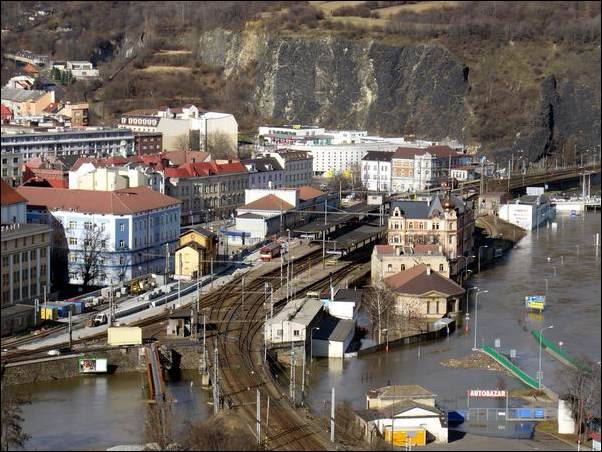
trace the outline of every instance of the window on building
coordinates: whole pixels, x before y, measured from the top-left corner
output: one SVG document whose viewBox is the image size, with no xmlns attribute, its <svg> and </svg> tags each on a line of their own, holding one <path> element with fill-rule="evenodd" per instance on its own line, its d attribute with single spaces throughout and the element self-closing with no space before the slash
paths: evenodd
<svg viewBox="0 0 602 452">
<path fill-rule="evenodd" d="M 70 221 L 69 222 L 69 229 L 75 229 L 77 226 L 77 222 L 73 220 L 72 220 Z"/>
<path fill-rule="evenodd" d="M 445 265 L 441 264 L 439 266 L 439 271 L 442 271 L 440 272 L 444 271 L 444 266 Z"/>
<path fill-rule="evenodd" d="M 119 245 L 120 248 L 125 248 L 125 242 L 124 240 L 120 240 Z"/>
<path fill-rule="evenodd" d="M 389 271 L 389 272 L 393 270 L 392 266 L 393 268 L 392 264 L 388 264 L 387 271 Z"/>
<path fill-rule="evenodd" d="M 121 223 L 123 224 L 120 224 L 120 231 L 123 232 L 125 231 L 125 224 Z"/>
<path fill-rule="evenodd" d="M 77 245 L 77 238 L 73 237 L 70 237 L 69 240 L 69 245 L 73 245 L 71 246 Z"/>
<path fill-rule="evenodd" d="M 299 330 L 294 330 L 293 333 L 293 335 L 297 337 L 298 335 L 299 337 L 299 332 L 300 334 Z"/>
<path fill-rule="evenodd" d="M 87 222 L 84 222 L 84 228 L 87 230 L 92 230 L 93 228 L 93 223 L 89 221 L 85 221 Z"/>
<path fill-rule="evenodd" d="M 400 269 L 400 271 L 404 271 L 406 268 L 405 264 L 401 264 Z"/>
<path fill-rule="evenodd" d="M 278 329 L 277 332 L 277 336 L 282 337 L 283 335 L 283 331 L 282 329 Z"/>
</svg>

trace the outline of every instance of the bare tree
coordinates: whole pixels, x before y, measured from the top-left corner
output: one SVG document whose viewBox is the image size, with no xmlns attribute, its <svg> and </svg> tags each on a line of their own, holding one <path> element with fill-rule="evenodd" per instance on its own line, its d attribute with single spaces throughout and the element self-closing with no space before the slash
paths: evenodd
<svg viewBox="0 0 602 452">
<path fill-rule="evenodd" d="M 84 236 L 81 239 L 81 247 L 77 252 L 76 261 L 71 270 L 72 276 L 82 281 L 82 285 L 85 290 L 92 282 L 98 279 L 102 271 L 102 264 L 103 254 L 107 251 L 106 240 L 106 236 L 102 230 L 95 225 L 91 228 L 85 230 Z"/>
<path fill-rule="evenodd" d="M 582 444 L 584 442 L 588 427 L 593 419 L 600 418 L 601 394 L 601 380 L 600 365 L 587 358 L 582 358 L 575 368 L 563 373 L 567 384 L 567 391 L 573 415 L 576 420 L 579 438 Z"/>
<path fill-rule="evenodd" d="M 188 134 L 184 134 L 177 136 L 175 139 L 175 144 L 178 150 L 189 150 L 191 149 L 190 142 L 190 138 Z"/>
<path fill-rule="evenodd" d="M 219 132 L 211 132 L 207 134 L 205 145 L 204 143 L 206 152 L 210 153 L 213 159 L 231 159 L 237 157 L 237 147 L 231 136 L 225 133 Z"/>
<path fill-rule="evenodd" d="M 4 450 L 22 449 L 30 436 L 23 432 L 22 424 L 24 420 L 21 415 L 21 406 L 29 402 L 11 393 L 6 389 L 6 385 L 2 385 L 1 392 L 1 449 Z"/>
<path fill-rule="evenodd" d="M 374 334 L 374 329 L 378 329 L 378 343 L 381 344 L 383 325 L 386 324 L 388 329 L 388 321 L 391 320 L 391 315 L 394 308 L 395 298 L 393 293 L 389 287 L 387 287 L 383 281 L 378 281 L 371 286 L 366 292 L 367 295 L 365 299 L 366 305 L 366 310 L 370 320 Z"/>
<path fill-rule="evenodd" d="M 196 423 L 190 426 L 185 434 L 182 444 L 184 450 L 223 451 L 248 451 L 257 450 L 255 438 L 251 436 L 245 427 L 244 422 L 237 423 L 236 421 L 228 423 L 222 418 L 217 418 L 213 417 L 206 421 Z"/>
<path fill-rule="evenodd" d="M 152 403 L 147 405 L 147 409 L 144 430 L 144 437 L 147 442 L 157 444 L 161 450 L 166 450 L 174 441 L 175 437 L 173 427 L 171 407 L 171 403 L 160 404 Z"/>
</svg>

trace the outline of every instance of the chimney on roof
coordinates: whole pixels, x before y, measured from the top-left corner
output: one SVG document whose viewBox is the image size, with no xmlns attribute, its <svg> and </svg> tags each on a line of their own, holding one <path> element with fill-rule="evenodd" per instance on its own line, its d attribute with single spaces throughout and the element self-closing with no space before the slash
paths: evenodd
<svg viewBox="0 0 602 452">
<path fill-rule="evenodd" d="M 426 264 L 426 274 L 430 276 L 431 274 L 431 266 L 430 264 Z"/>
</svg>

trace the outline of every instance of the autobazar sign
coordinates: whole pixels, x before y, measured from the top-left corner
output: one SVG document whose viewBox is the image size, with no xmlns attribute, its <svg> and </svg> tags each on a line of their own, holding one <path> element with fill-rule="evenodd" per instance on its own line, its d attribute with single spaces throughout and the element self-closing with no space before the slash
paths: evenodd
<svg viewBox="0 0 602 452">
<path fill-rule="evenodd" d="M 499 389 L 489 390 L 472 389 L 467 393 L 471 397 L 494 398 L 506 398 L 507 394 L 506 390 L 497 390 Z"/>
</svg>

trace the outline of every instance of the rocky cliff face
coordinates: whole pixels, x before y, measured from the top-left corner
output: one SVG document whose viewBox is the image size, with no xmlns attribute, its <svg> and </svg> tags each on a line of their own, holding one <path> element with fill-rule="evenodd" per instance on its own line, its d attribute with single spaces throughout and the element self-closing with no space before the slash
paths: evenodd
<svg viewBox="0 0 602 452">
<path fill-rule="evenodd" d="M 462 137 L 467 114 L 463 98 L 469 89 L 468 68 L 456 59 L 444 48 L 426 45 L 403 47 L 387 46 L 374 41 L 353 41 L 336 38 L 297 38 L 253 32 L 238 33 L 220 30 L 202 35 L 199 56 L 205 63 L 224 66 L 225 76 L 232 76 L 255 61 L 256 89 L 253 98 L 260 115 L 297 123 L 320 124 L 330 127 L 361 128 L 384 133 L 408 133 L 427 134 L 433 138 Z"/>
<path fill-rule="evenodd" d="M 296 123 L 319 124 L 329 127 L 366 129 L 375 133 L 408 134 L 435 139 L 451 138 L 466 142 L 480 140 L 468 134 L 471 111 L 467 99 L 470 88 L 469 68 L 443 47 L 432 45 L 394 46 L 367 39 L 353 40 L 337 37 L 287 36 L 263 29 L 238 32 L 216 30 L 201 35 L 198 57 L 208 64 L 223 66 L 226 77 L 233 77 L 251 67 L 255 78 L 253 100 L 255 110 L 263 117 L 280 119 Z M 559 141 L 578 143 L 580 147 L 596 146 L 600 140 L 600 81 L 587 81 L 560 80 L 551 75 L 541 83 L 539 107 L 524 114 L 526 125 L 520 130 L 509 131 L 506 146 L 500 146 L 496 143 L 482 143 L 490 149 L 497 149 L 502 155 L 513 149 L 523 149 L 535 161 Z"/>
</svg>

